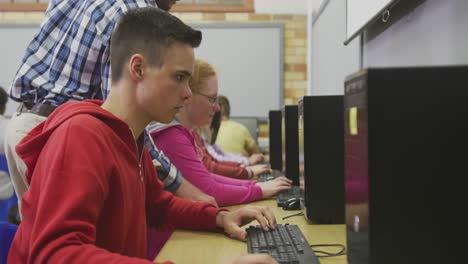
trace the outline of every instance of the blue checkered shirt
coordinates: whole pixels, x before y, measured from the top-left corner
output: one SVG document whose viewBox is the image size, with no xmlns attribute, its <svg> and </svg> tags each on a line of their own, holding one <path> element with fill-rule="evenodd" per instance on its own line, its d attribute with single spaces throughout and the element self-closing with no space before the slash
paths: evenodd
<svg viewBox="0 0 468 264">
<path fill-rule="evenodd" d="M 51 0 L 40 28 L 27 48 L 20 67 L 9 90 L 10 97 L 15 101 L 27 103 L 44 103 L 58 106 L 70 100 L 99 99 L 104 99 L 108 96 L 110 88 L 110 38 L 115 25 L 122 14 L 131 9 L 151 6 L 155 6 L 155 0 Z M 145 142 L 155 164 L 161 167 L 158 174 L 168 191 L 174 191 L 179 187 L 182 180 L 181 174 L 171 163 L 156 147 L 147 133 Z"/>
</svg>

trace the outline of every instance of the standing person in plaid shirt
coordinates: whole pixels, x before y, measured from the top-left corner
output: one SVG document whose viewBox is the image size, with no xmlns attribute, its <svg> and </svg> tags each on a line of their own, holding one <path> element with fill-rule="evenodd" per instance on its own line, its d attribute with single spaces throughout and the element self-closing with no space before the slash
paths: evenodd
<svg viewBox="0 0 468 264">
<path fill-rule="evenodd" d="M 167 11 L 175 4 L 176 0 L 69 0 L 65 1 L 51 0 L 43 21 L 38 32 L 28 47 L 19 69 L 9 90 L 9 94 L 12 99 L 21 103 L 17 111 L 6 129 L 5 142 L 5 150 L 12 181 L 19 200 L 29 187 L 24 176 L 26 167 L 15 151 L 15 147 L 27 133 L 47 118 L 50 113 L 57 107 L 68 101 L 79 101 L 87 99 L 106 99 L 110 89 L 110 37 L 116 23 L 123 14 L 132 9 L 155 6 Z M 196 201 L 204 201 L 216 205 L 214 198 L 205 194 L 183 179 L 177 168 L 165 157 L 163 153 L 156 149 L 149 136 L 145 136 L 145 143 L 155 163 L 158 167 L 158 175 L 167 190 L 183 198 Z"/>
</svg>

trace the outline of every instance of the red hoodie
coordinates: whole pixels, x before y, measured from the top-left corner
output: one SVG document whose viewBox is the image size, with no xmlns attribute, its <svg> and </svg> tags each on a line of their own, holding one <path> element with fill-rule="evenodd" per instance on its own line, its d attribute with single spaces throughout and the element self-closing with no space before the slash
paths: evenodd
<svg viewBox="0 0 468 264">
<path fill-rule="evenodd" d="M 26 177 L 31 187 L 23 196 L 22 214 L 23 218 L 9 252 L 8 263 L 152 263 L 145 259 L 147 250 L 146 243 L 148 226 L 164 229 L 178 228 L 216 230 L 215 218 L 219 210 L 208 203 L 195 203 L 178 198 L 163 190 L 163 186 L 157 177 L 150 155 L 143 146 L 143 135 L 138 139 L 136 143 L 127 124 L 100 107 L 101 101 L 83 101 L 64 104 L 26 136 L 15 149 L 27 165 Z"/>
</svg>

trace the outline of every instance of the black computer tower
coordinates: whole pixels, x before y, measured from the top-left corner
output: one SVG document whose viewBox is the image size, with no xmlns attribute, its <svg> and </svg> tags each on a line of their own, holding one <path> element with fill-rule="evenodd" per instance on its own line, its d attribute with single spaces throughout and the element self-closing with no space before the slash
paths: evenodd
<svg viewBox="0 0 468 264">
<path fill-rule="evenodd" d="M 344 224 L 344 192 L 344 161 L 343 110 L 343 95 L 332 95 L 330 96 L 304 96 L 299 103 L 300 124 L 299 128 L 301 137 L 300 142 L 300 163 L 303 168 L 301 171 L 301 178 L 303 175 L 305 186 L 305 216 L 311 222 L 317 224 Z"/>
<path fill-rule="evenodd" d="M 468 202 L 465 179 L 468 175 L 467 165 L 468 135 L 468 66 L 463 66 L 434 67 L 388 68 L 371 68 L 352 75 L 345 82 L 345 168 L 347 251 L 349 263 L 370 264 L 463 263 L 466 242 L 462 242 L 468 233 L 466 226 Z"/>
<path fill-rule="evenodd" d="M 283 111 L 284 122 L 285 128 L 285 137 L 284 141 L 285 145 L 285 176 L 293 182 L 292 184 L 299 187 L 299 151 L 298 128 L 298 105 L 285 105 Z"/>
<path fill-rule="evenodd" d="M 272 170 L 283 171 L 283 162 L 282 158 L 283 154 L 282 149 L 282 114 L 281 110 L 270 110 L 269 113 L 269 156 L 270 166 Z"/>
</svg>

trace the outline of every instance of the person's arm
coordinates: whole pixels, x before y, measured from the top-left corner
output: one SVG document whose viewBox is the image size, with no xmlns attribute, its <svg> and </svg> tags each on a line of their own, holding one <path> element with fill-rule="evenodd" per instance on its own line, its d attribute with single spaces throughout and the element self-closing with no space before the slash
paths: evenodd
<svg viewBox="0 0 468 264">
<path fill-rule="evenodd" d="M 218 206 L 216 200 L 211 196 L 204 193 L 194 186 L 189 182 L 184 180 L 181 173 L 177 168 L 162 152 L 158 150 L 154 143 L 153 139 L 148 134 L 145 129 L 145 145 L 149 152 L 153 160 L 153 162 L 158 169 L 158 176 L 160 180 L 164 183 L 165 189 L 172 192 L 176 195 L 180 197 L 188 200 L 206 202 Z"/>
<path fill-rule="evenodd" d="M 200 153 L 202 156 L 202 161 L 206 168 L 211 172 L 217 174 L 222 175 L 233 178 L 242 179 L 247 179 L 254 175 L 245 168 L 241 167 L 241 164 L 239 163 L 227 161 L 219 161 L 214 159 L 208 152 L 201 138 L 197 133 L 193 133 L 195 141 L 195 143 L 200 151 Z"/>
<path fill-rule="evenodd" d="M 249 148 L 248 149 L 248 153 L 249 151 L 250 155 L 256 154 L 260 154 L 260 150 L 256 143 L 254 142 L 252 146 Z"/>
<path fill-rule="evenodd" d="M 252 154 L 256 154 L 260 153 L 260 151 L 257 145 L 247 129 L 248 128 L 242 127 L 244 128 L 242 133 L 245 140 L 244 147 L 244 148 L 251 157 Z"/>
<path fill-rule="evenodd" d="M 255 185 L 257 181 L 253 180 L 241 180 L 227 177 L 220 175 L 215 174 L 211 174 L 215 181 L 220 183 L 232 185 L 245 186 Z"/>
<path fill-rule="evenodd" d="M 249 165 L 249 159 L 245 157 L 238 155 L 232 155 L 223 151 L 215 144 L 210 145 L 210 144 L 204 141 L 205 146 L 209 154 L 215 159 L 219 161 L 230 161 L 239 163 L 243 165 Z"/>
<path fill-rule="evenodd" d="M 154 181 L 146 186 L 149 199 L 153 198 L 156 199 L 150 203 L 155 207 L 150 209 L 149 219 L 150 225 L 154 222 L 160 228 L 177 228 L 218 231 L 223 231 L 227 234 L 235 238 L 242 240 L 246 240 L 246 231 L 240 227 L 256 219 L 262 225 L 265 230 L 270 229 L 275 229 L 277 226 L 274 214 L 270 208 L 262 206 L 246 206 L 234 211 L 230 212 L 226 210 L 215 208 L 205 203 L 194 203 L 190 201 L 180 199 L 167 192 L 162 191 L 162 187 L 159 181 Z M 278 264 L 268 254 L 250 254 L 237 257 L 227 263 L 236 264 Z M 156 220 L 158 217 L 163 219 Z M 155 179 L 155 176 L 149 178 Z"/>
<path fill-rule="evenodd" d="M 176 196 L 189 200 L 197 202 L 206 202 L 215 206 L 218 207 L 218 204 L 215 198 L 203 192 L 188 181 L 182 178 L 182 182 L 174 193 Z"/>
<path fill-rule="evenodd" d="M 195 202 L 177 197 L 169 192 L 163 190 L 162 184 L 155 175 L 155 171 L 152 165 L 151 158 L 145 152 L 144 161 L 147 178 L 146 190 L 147 196 L 146 204 L 149 205 L 147 212 L 148 224 L 160 230 L 172 230 L 177 228 L 181 229 L 204 230 L 209 230 L 214 231 L 217 229 L 215 221 L 215 217 L 220 210 L 225 210 L 214 207 L 212 204 L 201 202 Z"/>
<path fill-rule="evenodd" d="M 207 194 L 213 196 L 216 200 L 219 206 L 224 206 L 238 204 L 258 200 L 262 198 L 262 192 L 260 187 L 256 185 L 248 186 L 239 186 L 227 184 L 223 184 L 216 182 L 210 173 L 201 162 L 198 156 L 191 133 L 186 129 L 179 125 L 168 128 L 162 131 L 154 132 L 151 135 L 159 149 L 163 150 L 166 155 L 176 164 L 187 180 Z"/>
<path fill-rule="evenodd" d="M 169 193 L 162 190 L 161 183 L 151 173 L 151 168 L 150 166 L 145 169 L 150 174 L 147 178 L 148 182 L 146 186 L 147 194 L 147 204 L 150 204 L 148 215 L 149 223 L 161 229 L 172 229 L 176 228 L 200 230 L 210 230 L 214 231 L 218 228 L 224 229 L 226 233 L 242 240 L 246 240 L 246 231 L 240 227 L 256 219 L 265 230 L 276 228 L 276 220 L 274 214 L 270 208 L 265 206 L 246 206 L 234 211 L 230 212 L 224 209 L 216 208 L 209 204 L 205 203 L 196 203 L 176 197 Z M 147 160 L 146 165 L 150 162 L 148 156 Z"/>
<path fill-rule="evenodd" d="M 248 159 L 248 165 L 254 165 L 259 163 L 263 161 L 264 161 L 265 158 L 263 154 L 259 153 L 254 153 L 256 154 L 252 154 Z"/>
</svg>

